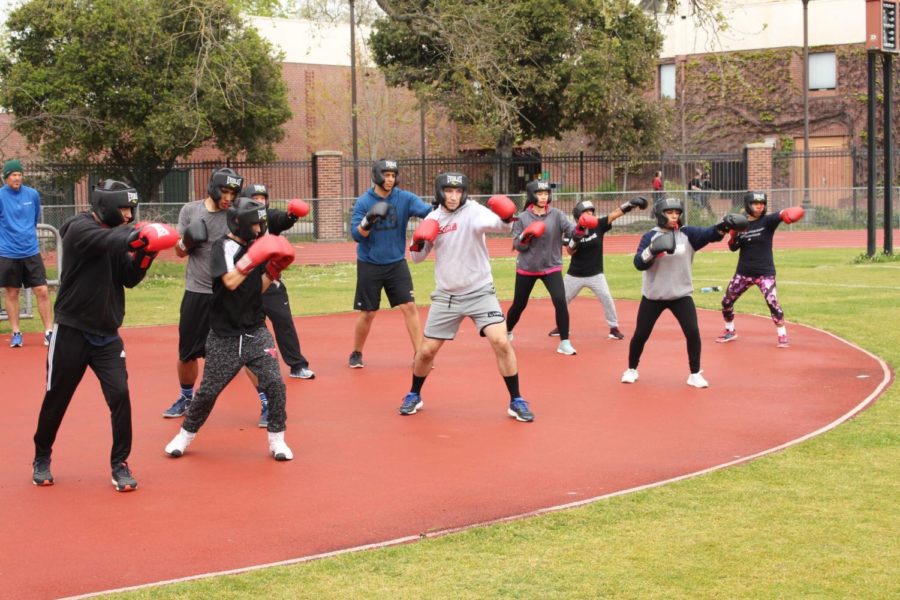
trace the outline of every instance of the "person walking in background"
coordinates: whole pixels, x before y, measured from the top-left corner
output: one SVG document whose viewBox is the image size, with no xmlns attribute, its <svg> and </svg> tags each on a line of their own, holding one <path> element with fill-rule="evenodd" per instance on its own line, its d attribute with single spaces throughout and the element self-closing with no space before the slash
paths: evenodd
<svg viewBox="0 0 900 600">
<path fill-rule="evenodd" d="M 38 311 L 44 327 L 43 345 L 49 345 L 51 334 L 51 308 L 45 268 L 39 249 L 36 228 L 40 220 L 41 206 L 40 197 L 37 191 L 23 183 L 23 167 L 17 159 L 5 161 L 2 173 L 4 184 L 0 189 L 0 285 L 5 289 L 6 309 L 11 328 L 10 348 L 23 347 L 23 336 L 20 330 L 20 287 L 31 288 L 37 301 Z"/>
<path fill-rule="evenodd" d="M 494 353 L 499 371 L 504 380 L 510 397 L 507 414 L 521 422 L 531 422 L 535 418 L 526 401 L 520 394 L 516 355 L 507 337 L 503 314 L 494 287 L 485 234 L 509 232 L 516 208 L 512 200 L 504 196 L 493 196 L 488 201 L 488 209 L 475 202 L 467 202 L 468 179 L 463 173 L 441 173 L 435 181 L 435 196 L 438 206 L 421 223 L 414 233 L 410 247 L 412 260 L 416 263 L 423 261 L 431 251 L 435 251 L 435 289 L 431 296 L 432 303 L 428 313 L 423 342 L 415 357 L 410 391 L 404 398 L 398 412 L 404 416 L 413 415 L 424 406 L 420 391 L 430 373 L 436 355 L 445 342 L 454 339 L 461 322 L 467 317 L 471 319 L 480 335 L 488 340 Z"/>
<path fill-rule="evenodd" d="M 97 185 L 90 193 L 91 211 L 72 216 L 60 228 L 64 265 L 55 306 L 55 322 L 47 359 L 46 391 L 41 407 L 34 439 L 35 449 L 32 478 L 34 485 L 49 486 L 55 483 L 50 469 L 52 450 L 59 429 L 70 402 L 88 367 L 96 374 L 110 412 L 113 438 L 110 456 L 113 484 L 118 492 L 136 491 L 138 485 L 127 462 L 132 449 L 132 420 L 124 344 L 118 332 L 125 314 L 125 288 L 133 288 L 142 281 L 158 252 L 172 247 L 178 240 L 178 233 L 167 225 L 147 223 L 137 229 L 127 226 L 133 218 L 133 210 L 138 202 L 137 190 L 122 182 L 107 179 Z"/>
<path fill-rule="evenodd" d="M 722 334 L 715 340 L 719 343 L 726 343 L 737 339 L 735 324 L 734 304 L 746 290 L 755 285 L 760 289 L 777 330 L 777 348 L 788 348 L 789 344 L 785 324 L 784 313 L 777 297 L 776 276 L 773 252 L 773 240 L 775 231 L 782 222 L 790 224 L 801 219 L 804 214 L 804 208 L 797 206 L 788 208 L 777 213 L 767 214 L 767 197 L 765 193 L 748 191 L 743 197 L 744 210 L 749 222 L 748 228 L 741 232 L 731 230 L 728 242 L 729 249 L 733 252 L 739 251 L 739 257 L 735 273 L 728 285 L 721 303 L 725 328 Z"/>
<path fill-rule="evenodd" d="M 285 284 L 280 280 L 276 280 L 268 287 L 263 295 L 263 311 L 272 324 L 277 345 L 283 361 L 290 367 L 290 377 L 309 380 L 315 378 L 315 373 L 309 369 L 309 362 L 302 353 L 301 346 L 291 310 L 288 293 Z M 269 208 L 269 189 L 263 184 L 252 184 L 244 190 L 244 194 L 254 200 L 265 203 L 267 211 L 267 226 L 269 234 L 278 235 L 290 229 L 298 220 L 309 213 L 309 205 L 302 200 L 292 199 L 288 204 L 287 211 Z"/>
<path fill-rule="evenodd" d="M 641 196 L 625 202 L 611 213 L 598 219 L 595 215 L 595 208 L 592 202 L 588 200 L 579 202 L 572 211 L 576 226 L 571 237 L 563 239 L 567 253 L 572 257 L 564 281 L 566 303 L 569 304 L 583 288 L 589 288 L 601 302 L 609 331 L 608 338 L 620 341 L 626 337 L 619 328 L 616 308 L 603 271 L 603 236 L 612 229 L 612 223 L 635 208 L 646 209 L 649 202 Z M 553 329 L 548 335 L 559 336 L 559 329 Z"/>
<path fill-rule="evenodd" d="M 709 208 L 709 204 L 703 191 L 702 172 L 700 169 L 695 169 L 694 176 L 688 183 L 688 195 L 694 205 L 697 207 L 705 210 Z"/>
<path fill-rule="evenodd" d="M 386 294 L 391 308 L 398 307 L 402 314 L 415 353 L 422 342 L 421 324 L 415 302 L 412 278 L 406 259 L 406 232 L 410 217 L 424 218 L 433 208 L 413 193 L 397 187 L 399 172 L 398 163 L 393 160 L 382 159 L 372 164 L 372 188 L 357 199 L 353 207 L 351 221 L 351 235 L 357 243 L 357 278 L 354 308 L 359 312 L 354 331 L 353 348 L 348 361 L 349 368 L 364 368 L 362 352 L 376 314 L 380 307 L 382 289 Z"/>
<path fill-rule="evenodd" d="M 662 199 L 663 197 L 664 183 L 662 177 L 662 171 L 656 171 L 652 183 L 653 195 L 653 199 L 654 203 Z"/>
<path fill-rule="evenodd" d="M 554 304 L 556 327 L 561 339 L 556 352 L 566 355 L 575 355 L 576 351 L 569 340 L 569 316 L 562 274 L 562 239 L 572 237 L 575 228 L 563 211 L 551 207 L 551 189 L 548 181 L 536 180 L 526 184 L 526 204 L 513 227 L 513 246 L 517 253 L 514 298 L 507 314 L 507 329 L 511 340 L 513 336 L 513 331 L 527 305 L 531 293 L 538 280 L 542 281 Z"/>
<path fill-rule="evenodd" d="M 653 206 L 658 225 L 642 236 L 633 260 L 634 265 L 642 274 L 642 295 L 638 310 L 635 332 L 629 345 L 628 366 L 621 379 L 622 383 L 633 384 L 640 378 L 637 370 L 646 343 L 663 311 L 668 310 L 675 316 L 686 339 L 690 372 L 686 385 L 698 388 L 706 388 L 710 385 L 701 373 L 701 343 L 696 308 L 693 300 L 692 265 L 695 253 L 711 242 L 721 240 L 729 229 L 741 230 L 747 227 L 747 219 L 743 215 L 729 214 L 715 225 L 706 228 L 683 226 L 684 207 L 679 199 L 667 198 Z"/>
</svg>

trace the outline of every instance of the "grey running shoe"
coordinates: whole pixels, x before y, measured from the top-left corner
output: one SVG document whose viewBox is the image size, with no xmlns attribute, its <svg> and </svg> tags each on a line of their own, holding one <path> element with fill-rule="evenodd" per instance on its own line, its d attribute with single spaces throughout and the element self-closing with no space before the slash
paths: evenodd
<svg viewBox="0 0 900 600">
<path fill-rule="evenodd" d="M 50 458 L 41 458 L 35 460 L 33 464 L 33 484 L 37 486 L 50 486 L 54 484 L 54 480 L 50 470 Z"/>
</svg>

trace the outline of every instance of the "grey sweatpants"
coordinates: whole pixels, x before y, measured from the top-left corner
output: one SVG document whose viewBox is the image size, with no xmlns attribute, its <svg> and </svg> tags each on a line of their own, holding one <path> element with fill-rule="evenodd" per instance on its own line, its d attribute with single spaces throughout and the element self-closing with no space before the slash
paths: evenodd
<svg viewBox="0 0 900 600">
<path fill-rule="evenodd" d="M 206 345 L 206 355 L 202 381 L 190 404 L 182 426 L 187 432 L 196 433 L 208 418 L 220 393 L 245 365 L 258 377 L 259 387 L 264 390 L 268 399 L 268 431 L 275 433 L 285 431 L 286 417 L 286 391 L 277 360 L 274 341 L 267 328 L 261 327 L 252 333 L 238 336 L 223 337 L 210 330 Z"/>
<path fill-rule="evenodd" d="M 587 287 L 598 297 L 602 304 L 608 326 L 612 328 L 618 327 L 618 322 L 616 308 L 604 274 L 601 273 L 594 276 L 586 277 L 577 277 L 566 274 L 564 278 L 564 282 L 566 298 L 566 303 L 569 304 L 578 294 L 583 288 Z"/>
</svg>

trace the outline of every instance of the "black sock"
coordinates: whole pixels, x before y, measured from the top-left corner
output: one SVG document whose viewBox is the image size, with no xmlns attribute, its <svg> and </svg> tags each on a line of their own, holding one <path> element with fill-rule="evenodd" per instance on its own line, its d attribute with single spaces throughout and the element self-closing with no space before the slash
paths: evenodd
<svg viewBox="0 0 900 600">
<path fill-rule="evenodd" d="M 423 385 L 425 381 L 426 377 L 420 377 L 413 374 L 412 379 L 412 383 L 411 392 L 414 393 L 420 394 Z"/>
<path fill-rule="evenodd" d="M 509 376 L 504 376 L 504 381 L 509 392 L 511 401 L 516 398 L 520 396 L 518 374 L 516 374 Z"/>
</svg>

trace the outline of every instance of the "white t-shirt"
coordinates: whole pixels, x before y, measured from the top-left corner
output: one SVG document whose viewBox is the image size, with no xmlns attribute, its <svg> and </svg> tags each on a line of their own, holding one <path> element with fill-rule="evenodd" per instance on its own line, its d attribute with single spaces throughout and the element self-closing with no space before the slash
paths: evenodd
<svg viewBox="0 0 900 600">
<path fill-rule="evenodd" d="M 485 233 L 509 233 L 513 225 L 505 223 L 496 215 L 487 208 L 474 201 L 469 200 L 455 211 L 449 212 L 440 207 L 428 214 L 425 218 L 435 220 L 440 224 L 439 233 L 434 243 L 426 243 L 422 251 L 411 252 L 411 259 L 415 264 L 424 260 L 433 248 L 435 252 L 435 280 L 437 289 L 455 295 L 460 295 L 472 292 L 492 282 L 492 273 L 485 238 Z"/>
</svg>

